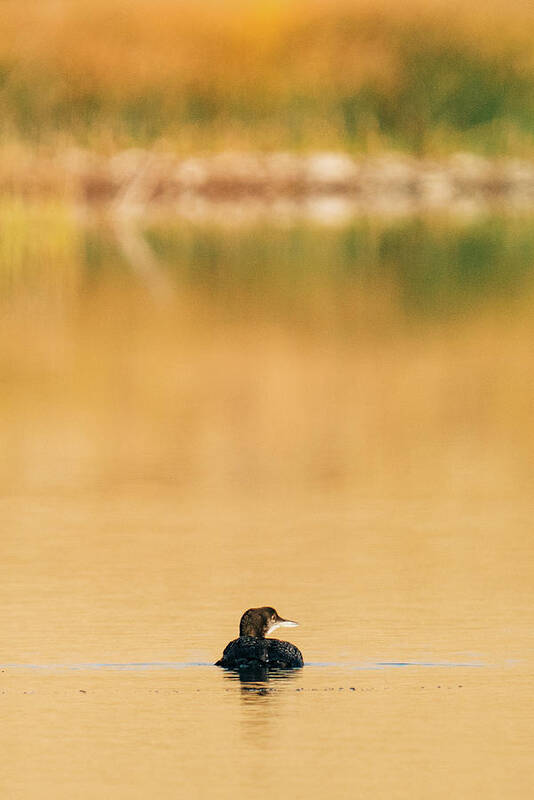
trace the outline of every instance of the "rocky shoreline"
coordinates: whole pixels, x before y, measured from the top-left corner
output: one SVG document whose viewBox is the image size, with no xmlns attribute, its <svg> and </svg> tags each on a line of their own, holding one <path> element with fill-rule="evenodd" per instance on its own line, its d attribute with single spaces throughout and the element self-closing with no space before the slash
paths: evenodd
<svg viewBox="0 0 534 800">
<path fill-rule="evenodd" d="M 423 211 L 455 210 L 467 213 L 497 206 L 528 210 L 534 208 L 534 162 L 516 159 L 489 160 L 472 154 L 461 153 L 442 159 L 420 159 L 400 154 L 389 154 L 354 158 L 346 154 L 325 152 L 303 155 L 287 153 L 260 154 L 225 152 L 213 155 L 180 157 L 176 154 L 135 149 L 123 151 L 107 158 L 88 151 L 68 150 L 47 157 L 28 152 L 24 158 L 0 160 L 0 192 L 4 195 L 32 198 L 52 197 L 75 203 L 82 208 L 104 207 L 116 214 L 135 215 L 160 210 L 191 218 L 269 214 L 280 217 L 299 215 L 326 222 L 356 214 L 399 214 Z"/>
</svg>

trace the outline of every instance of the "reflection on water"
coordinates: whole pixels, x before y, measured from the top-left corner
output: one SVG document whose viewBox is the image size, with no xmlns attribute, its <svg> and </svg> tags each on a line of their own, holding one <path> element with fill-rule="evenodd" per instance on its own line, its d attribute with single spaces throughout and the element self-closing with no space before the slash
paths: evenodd
<svg viewBox="0 0 534 800">
<path fill-rule="evenodd" d="M 510 298 L 532 288 L 534 236 L 529 216 L 409 217 L 396 220 L 365 218 L 339 226 L 255 224 L 240 227 L 200 226 L 170 220 L 106 219 L 80 225 L 69 211 L 55 206 L 29 206 L 5 203 L 0 208 L 0 229 L 2 233 L 0 280 L 3 291 L 38 285 L 40 290 L 89 292 L 106 282 L 118 282 L 121 287 L 140 285 L 160 301 L 184 290 L 199 292 L 215 306 L 248 318 L 267 315 L 278 320 L 319 323 L 325 311 L 329 321 L 354 328 L 363 309 L 352 305 L 364 292 L 366 304 L 380 300 L 383 313 L 379 320 L 366 316 L 364 322 L 385 323 L 388 315 L 399 321 L 396 311 L 405 319 L 409 315 L 446 317 L 471 310 L 489 299 Z"/>
<path fill-rule="evenodd" d="M 469 221 L 414 219 L 391 223 L 369 219 L 336 230 L 305 227 L 218 228 L 136 223 L 118 233 L 115 226 L 80 227 L 64 208 L 6 205 L 1 212 L 1 359 L 4 390 L 0 399 L 0 434 L 7 458 L 0 461 L 0 478 L 11 492 L 24 485 L 46 489 L 102 488 L 139 482 L 189 491 L 209 487 L 244 489 L 272 485 L 351 490 L 352 485 L 380 487 L 382 478 L 418 489 L 423 481 L 486 490 L 490 484 L 510 492 L 531 481 L 533 372 L 531 296 L 534 247 L 532 228 L 527 218 L 503 217 Z"/>
<path fill-rule="evenodd" d="M 5 205 L 0 210 L 0 480 L 0 627 L 3 635 L 0 698 L 8 739 L 0 768 L 0 782 L 9 798 L 273 796 L 411 798 L 528 798 L 532 780 L 532 710 L 526 699 L 531 691 L 533 650 L 532 467 L 534 455 L 534 329 L 531 294 L 534 241 L 529 219 L 368 221 L 337 229 L 199 229 L 148 222 L 118 231 L 109 225 L 81 226 L 64 208 Z M 265 604 L 288 609 L 301 624 L 293 638 L 305 657 L 305 668 L 286 675 L 237 676 L 211 666 L 236 633 L 244 609 Z"/>
<path fill-rule="evenodd" d="M 270 670 L 264 667 L 257 666 L 233 670 L 223 670 L 225 680 L 235 681 L 239 681 L 241 685 L 241 689 L 245 696 L 249 694 L 254 694 L 262 696 L 267 695 L 273 690 L 274 686 L 281 687 L 286 687 L 290 685 L 300 673 L 300 669 L 292 670 L 286 670 L 276 669 Z"/>
<path fill-rule="evenodd" d="M 376 302 L 378 292 L 384 313 L 376 325 L 397 310 L 404 317 L 414 315 L 446 317 L 468 312 L 488 299 L 510 298 L 532 288 L 534 236 L 529 215 L 476 215 L 471 218 L 410 216 L 399 219 L 360 218 L 344 225 L 319 227 L 308 224 L 284 225 L 266 222 L 240 226 L 196 225 L 165 219 L 106 218 L 80 224 L 70 210 L 56 205 L 30 205 L 4 200 L 0 206 L 0 285 L 5 296 L 16 288 L 57 294 L 93 292 L 104 283 L 116 282 L 123 288 L 139 285 L 159 299 L 187 290 L 202 293 L 213 305 L 250 318 L 259 314 L 286 321 L 321 321 L 320 305 L 327 308 L 329 320 L 354 326 L 362 309 L 350 305 L 364 291 L 367 302 Z"/>
</svg>

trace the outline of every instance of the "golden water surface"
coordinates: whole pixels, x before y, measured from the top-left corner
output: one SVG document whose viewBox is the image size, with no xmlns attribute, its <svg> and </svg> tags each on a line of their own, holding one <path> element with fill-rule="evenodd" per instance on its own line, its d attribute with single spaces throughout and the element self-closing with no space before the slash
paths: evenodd
<svg viewBox="0 0 534 800">
<path fill-rule="evenodd" d="M 4 277 L 0 324 L 0 476 L 2 481 L 0 587 L 2 752 L 0 786 L 4 798 L 338 797 L 347 798 L 529 798 L 532 793 L 534 598 L 532 471 L 534 448 L 534 328 L 528 283 L 513 299 L 507 289 L 453 313 L 428 317 L 406 309 L 392 277 L 334 290 L 317 282 L 306 294 L 288 278 L 283 292 L 263 285 L 166 283 L 111 268 L 94 274 L 74 266 L 82 257 L 63 229 L 47 226 L 40 250 L 30 235 L 3 249 L 4 260 L 20 266 Z M 301 624 L 289 637 L 304 651 L 305 669 L 255 683 L 211 666 L 236 632 L 244 609 L 265 603 Z"/>
</svg>

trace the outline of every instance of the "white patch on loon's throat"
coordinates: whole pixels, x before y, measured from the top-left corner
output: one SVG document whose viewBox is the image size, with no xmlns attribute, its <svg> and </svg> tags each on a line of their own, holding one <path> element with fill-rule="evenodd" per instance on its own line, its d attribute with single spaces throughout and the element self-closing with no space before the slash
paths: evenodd
<svg viewBox="0 0 534 800">
<path fill-rule="evenodd" d="M 293 627 L 298 626 L 298 623 L 287 620 L 282 621 L 278 621 L 271 625 L 267 632 L 267 635 L 271 633 L 275 630 L 280 627 Z"/>
</svg>

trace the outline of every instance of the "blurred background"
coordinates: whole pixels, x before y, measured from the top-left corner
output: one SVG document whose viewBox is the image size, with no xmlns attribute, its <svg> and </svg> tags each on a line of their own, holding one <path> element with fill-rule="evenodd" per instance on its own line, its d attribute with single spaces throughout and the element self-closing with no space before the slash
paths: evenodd
<svg viewBox="0 0 534 800">
<path fill-rule="evenodd" d="M 73 143 L 105 151 L 132 146 L 151 146 L 158 142 L 183 150 L 217 150 L 240 147 L 287 149 L 317 148 L 363 152 L 377 148 L 396 147 L 419 153 L 470 149 L 495 154 L 532 152 L 534 62 L 531 44 L 532 4 L 523 0 L 464 3 L 441 0 L 326 2 L 322 0 L 241 0 L 188 2 L 169 0 L 93 0 L 45 0 L 37 4 L 3 0 L 0 40 L 2 122 L 2 143 L 60 148 Z"/>
<path fill-rule="evenodd" d="M 6 490 L 94 489 L 139 482 L 193 489 L 212 486 L 257 491 L 276 485 L 352 492 L 380 487 L 383 478 L 417 493 L 423 484 L 462 490 L 510 490 L 530 486 L 533 449 L 532 302 L 534 239 L 530 210 L 533 201 L 534 61 L 530 33 L 534 13 L 529 2 L 470 4 L 443 2 L 323 2 L 319 0 L 210 2 L 45 0 L 24 4 L 3 0 L 0 39 L 0 243 L 2 483 Z"/>
</svg>

